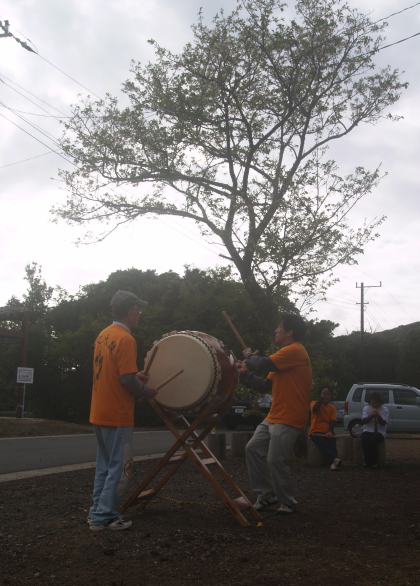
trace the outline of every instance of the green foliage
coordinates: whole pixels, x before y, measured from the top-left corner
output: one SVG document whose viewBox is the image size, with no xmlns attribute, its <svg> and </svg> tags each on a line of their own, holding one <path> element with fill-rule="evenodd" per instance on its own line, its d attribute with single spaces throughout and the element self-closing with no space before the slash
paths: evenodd
<svg viewBox="0 0 420 586">
<path fill-rule="evenodd" d="M 0 367 L 0 409 L 7 411 L 15 411 L 16 409 L 17 398 L 16 393 L 16 383 L 17 367 L 19 363 L 19 344 L 6 344 L 0 338 L 0 350 L 1 354 Z"/>
<path fill-rule="evenodd" d="M 420 388 L 420 329 L 409 332 L 406 337 L 402 342 L 399 351 L 397 370 L 398 379 L 402 382 Z"/>
<path fill-rule="evenodd" d="M 241 400 L 250 402 L 254 407 L 258 404 L 257 402 L 260 397 L 260 393 L 241 383 L 240 382 L 235 393 L 236 397 Z"/>
<path fill-rule="evenodd" d="M 24 302 L 24 306 L 31 312 L 32 318 L 38 321 L 45 316 L 50 302 L 53 296 L 54 288 L 47 285 L 42 276 L 42 267 L 35 262 L 30 263 L 25 266 L 25 279 L 28 283 L 28 292 L 23 296 Z"/>
<path fill-rule="evenodd" d="M 240 352 L 240 347 L 221 314 L 222 310 L 227 311 L 251 346 L 265 348 L 269 342 L 266 333 L 243 286 L 229 278 L 229 272 L 224 270 L 207 272 L 187 267 L 183 277 L 171 272 L 158 275 L 153 271 L 144 271 L 133 269 L 112 273 L 106 281 L 82 287 L 78 295 L 72 298 L 63 298 L 53 307 L 42 306 L 43 299 L 40 295 L 41 312 L 35 305 L 30 326 L 28 364 L 35 369 L 34 384 L 27 388 L 27 405 L 36 416 L 85 423 L 88 418 L 91 397 L 93 344 L 97 334 L 111 322 L 110 300 L 115 292 L 120 289 L 133 291 L 141 298 L 149 300 L 149 307 L 143 313 L 139 328 L 133 332 L 138 344 L 138 366 L 141 371 L 147 353 L 155 342 L 168 332 L 191 329 L 204 332 L 221 340 L 236 352 Z M 0 387 L 0 408 L 15 408 L 16 353 L 18 348 L 14 345 L 0 363 L 0 384 L 3 379 L 9 382 Z M 136 425 L 160 424 L 159 420 L 147 404 L 142 403 L 136 410 Z"/>
<path fill-rule="evenodd" d="M 69 192 L 67 202 L 54 213 L 71 224 L 87 224 L 96 219 L 112 226 L 144 216 L 168 215 L 193 219 L 206 237 L 223 244 L 226 259 L 234 266 L 256 308 L 269 329 L 279 309 L 291 304 L 286 301 L 294 291 L 309 296 L 324 290 L 330 282 L 329 272 L 340 263 L 352 264 L 368 242 L 378 236 L 375 232 L 382 219 L 375 219 L 354 230 L 349 227 L 346 216 L 362 197 L 371 192 L 379 181 L 379 168 L 371 172 L 357 166 L 353 174 L 341 177 L 334 161 L 326 159 L 328 144 L 349 134 L 361 123 L 375 124 L 396 101 L 406 84 L 400 82 L 398 70 L 376 69 L 372 58 L 386 42 L 380 35 L 387 23 L 375 23 L 340 0 L 301 0 L 294 5 L 296 15 L 289 23 L 284 20 L 281 0 L 241 0 L 233 14 L 219 13 L 208 27 L 201 17 L 193 28 L 194 38 L 178 56 L 152 42 L 156 52 L 155 61 L 144 66 L 133 62 L 132 78 L 123 85 L 129 105 L 121 108 L 112 96 L 98 102 L 85 102 L 75 106 L 61 147 L 78 162 L 76 170 L 61 172 Z M 138 195 L 108 187 L 112 184 L 142 185 Z"/>
<path fill-rule="evenodd" d="M 336 382 L 333 377 L 333 362 L 330 356 L 331 345 L 333 340 L 333 331 L 339 325 L 327 320 L 323 320 L 319 321 L 313 320 L 308 323 L 308 329 L 304 340 L 304 344 L 311 360 L 313 375 L 313 384 L 311 392 L 311 400 L 317 399 L 320 389 L 326 387 L 330 388 L 335 399 L 336 391 Z"/>
<path fill-rule="evenodd" d="M 241 347 L 221 315 L 222 309 L 227 312 L 249 347 L 260 350 L 261 354 L 268 355 L 276 351 L 272 333 L 268 335 L 244 286 L 232 280 L 227 270 L 207 271 L 186 267 L 183 277 L 171 272 L 159 275 L 152 271 L 142 271 L 134 268 L 113 273 L 104 281 L 82 287 L 78 295 L 71 298 L 62 295 L 52 308 L 44 303 L 46 298 L 39 296 L 40 309 L 34 304 L 29 336 L 28 365 L 35 369 L 34 384 L 26 386 L 26 412 L 31 411 L 35 416 L 84 423 L 88 420 L 91 397 L 93 344 L 97 334 L 111 322 L 110 300 L 117 289 L 129 290 L 150 302 L 134 335 L 138 343 L 138 368 L 142 370 L 145 357 L 155 341 L 166 333 L 190 329 L 204 332 L 221 340 L 232 349 L 238 358 L 242 357 Z M 360 380 L 360 334 L 334 338 L 333 333 L 337 324 L 329 321 L 309 321 L 304 344 L 308 351 L 313 367 L 313 399 L 321 386 L 330 386 L 336 399 L 345 399 L 350 386 Z M 420 349 L 420 324 L 413 324 L 406 330 L 402 326 L 393 332 L 365 335 L 365 361 L 366 381 L 401 382 L 420 387 L 420 377 L 418 356 Z M 0 410 L 16 410 L 16 370 L 19 352 L 19 344 L 2 344 L 0 358 Z M 162 424 L 154 412 L 145 401 L 135 408 L 136 425 L 145 426 Z M 259 394 L 240 384 L 235 396 L 256 406 Z M 2 326 L 18 327 L 11 322 Z M 14 299 L 12 304 L 17 305 L 19 300 Z"/>
</svg>

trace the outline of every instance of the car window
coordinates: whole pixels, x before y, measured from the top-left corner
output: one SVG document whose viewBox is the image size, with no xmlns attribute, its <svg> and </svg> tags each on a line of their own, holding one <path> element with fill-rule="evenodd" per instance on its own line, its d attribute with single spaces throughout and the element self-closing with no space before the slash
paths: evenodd
<svg viewBox="0 0 420 586">
<path fill-rule="evenodd" d="M 389 389 L 378 389 L 374 388 L 376 389 L 367 389 L 365 398 L 366 404 L 367 402 L 368 404 L 369 400 L 370 393 L 374 392 L 378 392 L 380 394 L 383 404 L 389 404 L 390 400 L 389 399 Z"/>
<path fill-rule="evenodd" d="M 395 404 L 402 405 L 416 405 L 416 400 L 418 396 L 414 391 L 410 390 L 393 389 L 394 400 Z"/>
<path fill-rule="evenodd" d="M 363 388 L 356 388 L 353 394 L 353 396 L 352 400 L 355 402 L 361 402 L 362 392 L 363 394 Z"/>
</svg>

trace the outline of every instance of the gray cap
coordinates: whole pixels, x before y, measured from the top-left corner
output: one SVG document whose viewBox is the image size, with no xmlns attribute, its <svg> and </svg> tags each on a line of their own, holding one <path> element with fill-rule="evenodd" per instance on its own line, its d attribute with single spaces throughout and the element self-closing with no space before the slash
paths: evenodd
<svg viewBox="0 0 420 586">
<path fill-rule="evenodd" d="M 119 308 L 125 306 L 129 307 L 136 305 L 142 308 L 148 306 L 148 302 L 140 299 L 133 293 L 128 291 L 119 290 L 113 297 L 110 305 L 114 307 Z"/>
</svg>

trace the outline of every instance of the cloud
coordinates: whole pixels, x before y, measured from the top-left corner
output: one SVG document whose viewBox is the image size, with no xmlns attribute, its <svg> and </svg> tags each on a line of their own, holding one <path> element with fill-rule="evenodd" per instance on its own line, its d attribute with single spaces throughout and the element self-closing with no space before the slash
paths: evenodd
<svg viewBox="0 0 420 586">
<path fill-rule="evenodd" d="M 199 6 L 203 6 L 204 21 L 209 23 L 220 5 L 229 13 L 236 5 L 235 0 L 205 1 L 198 3 L 194 0 L 100 0 L 61 2 L 47 0 L 3 1 L 0 9 L 0 18 L 10 20 L 12 32 L 23 39 L 32 41 L 40 56 L 28 52 L 12 39 L 0 39 L 1 75 L 6 76 L 11 87 L 0 82 L 1 102 L 18 111 L 37 128 L 30 126 L 2 106 L 0 112 L 34 136 L 34 138 L 1 117 L 0 208 L 2 227 L 0 238 L 0 269 L 3 276 L 1 306 L 13 294 L 21 296 L 27 285 L 23 279 L 25 264 L 35 261 L 41 264 L 48 284 L 62 286 L 75 294 L 80 285 L 104 279 L 114 270 L 131 267 L 182 272 L 184 264 L 194 264 L 202 268 L 222 264 L 218 247 L 202 242 L 193 223 L 169 220 L 159 221 L 142 220 L 113 234 L 109 240 L 95 246 L 77 248 L 72 244 L 83 232 L 62 224 L 51 224 L 50 208 L 65 196 L 56 180 L 58 167 L 71 166 L 53 153 L 16 165 L 6 166 L 45 153 L 63 130 L 55 116 L 70 115 L 70 105 L 77 102 L 78 94 L 104 96 L 106 92 L 121 96 L 121 84 L 128 78 L 131 59 L 145 63 L 154 58 L 153 49 L 147 41 L 151 38 L 176 53 L 192 38 L 191 25 L 196 22 Z M 343 174 L 360 164 L 373 170 L 379 163 L 388 174 L 373 193 L 362 200 L 350 217 L 355 225 L 368 218 L 385 214 L 389 218 L 380 229 L 381 238 L 367 247 L 357 266 L 337 268 L 336 274 L 342 281 L 327 294 L 336 300 L 316 305 L 318 319 L 331 319 L 340 323 L 339 334 L 359 327 L 360 315 L 358 283 L 384 284 L 368 292 L 372 322 L 383 328 L 419 320 L 419 257 L 420 210 L 418 162 L 420 147 L 419 80 L 417 58 L 420 36 L 379 52 L 378 63 L 405 70 L 404 78 L 411 83 L 391 111 L 405 117 L 399 123 L 382 120 L 375 126 L 362 125 L 349 136 L 333 145 L 329 153 L 339 162 Z M 388 44 L 419 32 L 420 6 L 391 18 L 386 33 Z M 402 0 L 371 0 L 368 7 L 374 21 L 407 7 Z M 352 0 L 351 4 L 364 11 L 367 2 Z"/>
</svg>

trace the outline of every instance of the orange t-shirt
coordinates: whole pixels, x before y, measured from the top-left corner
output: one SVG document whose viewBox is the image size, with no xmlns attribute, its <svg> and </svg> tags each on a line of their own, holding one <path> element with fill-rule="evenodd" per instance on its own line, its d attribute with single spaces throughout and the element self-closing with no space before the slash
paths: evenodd
<svg viewBox="0 0 420 586">
<path fill-rule="evenodd" d="M 134 415 L 135 397 L 118 381 L 121 375 L 138 372 L 136 363 L 137 353 L 137 345 L 135 340 L 127 330 L 121 325 L 113 324 L 101 332 L 95 341 L 94 348 L 94 363 L 93 386 L 91 408 L 89 421 L 94 424 L 106 426 L 120 426 L 125 427 L 134 425 Z"/>
<path fill-rule="evenodd" d="M 278 423 L 302 429 L 307 425 L 309 399 L 312 382 L 312 371 L 309 356 L 301 343 L 294 342 L 281 348 L 274 354 L 269 357 L 280 372 L 270 372 L 268 377 L 272 382 L 272 403 L 270 411 L 266 419 L 270 423 Z"/>
<path fill-rule="evenodd" d="M 313 411 L 313 407 L 317 401 L 313 401 L 310 403 L 311 423 L 309 434 L 314 433 L 328 433 L 329 429 L 329 425 L 330 421 L 336 421 L 336 409 L 334 405 L 329 404 L 322 404 L 318 412 L 314 413 Z"/>
</svg>

